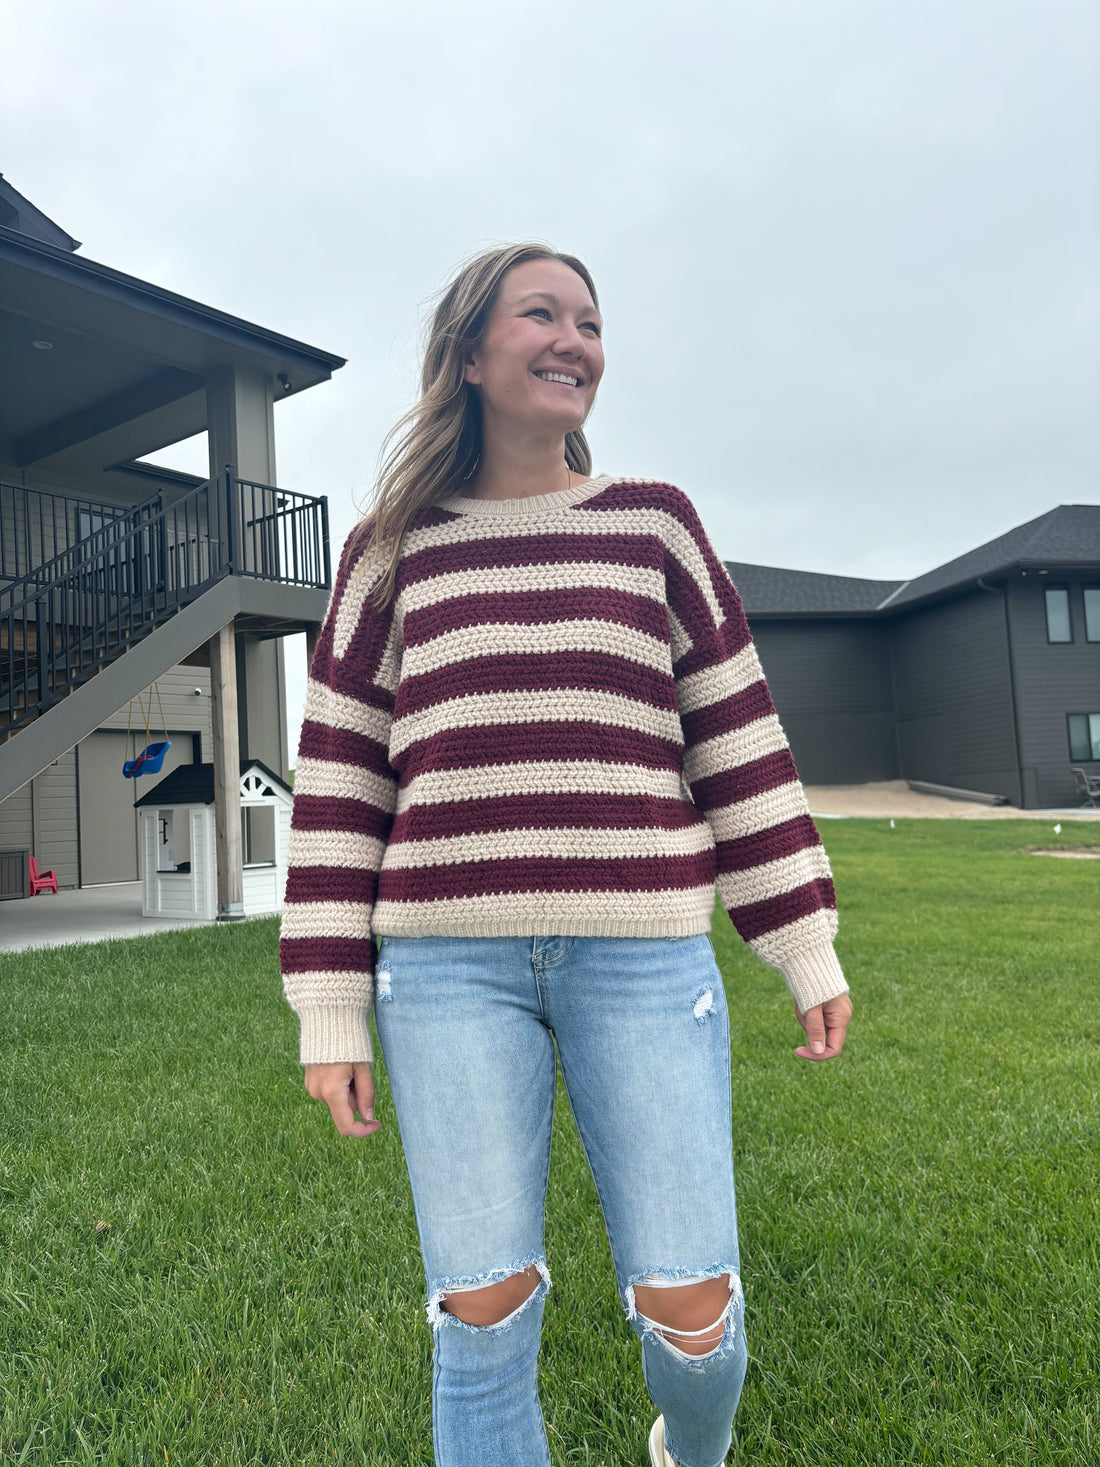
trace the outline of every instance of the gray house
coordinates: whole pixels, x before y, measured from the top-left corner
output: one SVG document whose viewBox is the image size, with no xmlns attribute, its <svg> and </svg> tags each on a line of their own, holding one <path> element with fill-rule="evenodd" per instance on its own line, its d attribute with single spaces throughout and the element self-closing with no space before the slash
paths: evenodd
<svg viewBox="0 0 1100 1467">
<path fill-rule="evenodd" d="M 258 760 L 282 779 L 288 774 L 282 638 L 296 632 L 314 636 L 327 606 L 330 570 L 326 500 L 276 487 L 274 404 L 330 378 L 343 359 L 86 259 L 77 243 L 0 177 L 0 897 L 23 895 L 30 853 L 67 888 L 138 878 L 137 817 L 133 806 L 159 776 L 124 780 L 123 765 L 150 740 L 168 743 L 161 776 L 184 764 L 214 763 L 217 792 L 219 916 L 240 915 L 242 883 L 241 759 Z M 209 445 L 209 478 L 187 476 L 139 460 L 205 430 Z"/>
<path fill-rule="evenodd" d="M 804 781 L 817 785 L 907 778 L 998 795 L 1026 809 L 1079 804 L 1072 766 L 1100 774 L 1100 505 L 1067 505 L 1053 510 L 911 581 L 877 581 L 726 562 L 743 600 L 777 707 Z"/>
</svg>

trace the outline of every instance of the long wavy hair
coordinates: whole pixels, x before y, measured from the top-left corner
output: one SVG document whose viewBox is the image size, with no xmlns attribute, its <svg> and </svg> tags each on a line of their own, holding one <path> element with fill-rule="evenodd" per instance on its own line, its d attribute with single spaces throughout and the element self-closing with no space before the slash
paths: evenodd
<svg viewBox="0 0 1100 1467">
<path fill-rule="evenodd" d="M 441 295 L 430 322 L 422 362 L 419 399 L 388 434 L 383 444 L 382 461 L 371 504 L 353 533 L 352 544 L 385 566 L 369 597 L 375 606 L 382 609 L 393 596 L 402 540 L 409 519 L 418 510 L 455 493 L 474 475 L 481 457 L 482 429 L 480 401 L 476 389 L 464 380 L 464 368 L 485 334 L 492 305 L 507 271 L 531 260 L 558 260 L 580 275 L 598 308 L 597 291 L 588 269 L 578 258 L 530 241 L 487 250 L 465 261 Z M 593 464 L 585 433 L 576 429 L 565 436 L 565 460 L 570 469 L 588 476 Z"/>
</svg>

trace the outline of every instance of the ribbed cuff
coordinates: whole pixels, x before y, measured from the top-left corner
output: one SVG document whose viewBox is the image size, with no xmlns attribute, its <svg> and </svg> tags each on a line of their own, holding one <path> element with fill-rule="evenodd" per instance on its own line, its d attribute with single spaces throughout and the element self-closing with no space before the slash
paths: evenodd
<svg viewBox="0 0 1100 1467">
<path fill-rule="evenodd" d="M 832 943 L 814 945 L 782 961 L 780 969 L 800 1012 L 804 1014 L 810 1009 L 849 990 Z"/>
<path fill-rule="evenodd" d="M 300 1059 L 303 1064 L 372 1062 L 373 1055 L 368 1023 L 369 1008 L 325 1007 L 311 1007 L 300 1010 Z"/>
</svg>

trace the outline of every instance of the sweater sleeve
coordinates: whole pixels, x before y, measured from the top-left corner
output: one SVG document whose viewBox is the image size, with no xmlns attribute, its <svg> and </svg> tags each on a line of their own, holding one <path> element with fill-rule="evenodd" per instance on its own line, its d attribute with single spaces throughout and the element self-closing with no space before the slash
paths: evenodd
<svg viewBox="0 0 1100 1467">
<path fill-rule="evenodd" d="M 370 924 L 379 872 L 396 805 L 397 781 L 388 759 L 389 734 L 400 659 L 392 602 L 380 613 L 367 600 L 380 568 L 345 547 L 335 586 L 311 664 L 295 775 L 288 876 L 279 945 L 285 997 L 301 1020 L 301 1063 L 354 1062 L 373 1058 L 367 1021 L 373 998 L 374 950 Z"/>
<path fill-rule="evenodd" d="M 833 947 L 837 924 L 835 895 L 829 864 L 768 690 L 737 591 L 686 496 L 677 496 L 676 527 L 666 560 L 674 677 L 685 741 L 684 770 L 695 803 L 712 828 L 717 854 L 717 891 L 737 931 L 766 962 L 780 970 L 801 1013 L 848 989 Z"/>
</svg>

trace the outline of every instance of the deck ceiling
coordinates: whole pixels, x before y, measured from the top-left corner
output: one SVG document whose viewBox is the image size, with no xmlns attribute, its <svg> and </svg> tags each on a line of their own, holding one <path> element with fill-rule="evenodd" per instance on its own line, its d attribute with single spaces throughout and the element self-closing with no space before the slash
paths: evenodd
<svg viewBox="0 0 1100 1467">
<path fill-rule="evenodd" d="M 263 373 L 275 383 L 282 372 L 291 388 L 273 387 L 277 400 L 328 379 L 343 360 L 71 254 L 0 228 L 0 462 L 14 469 L 84 476 L 100 473 L 114 464 L 153 453 L 206 429 L 205 382 L 213 370 L 230 365 Z M 52 343 L 46 350 L 35 346 L 35 341 Z"/>
</svg>

